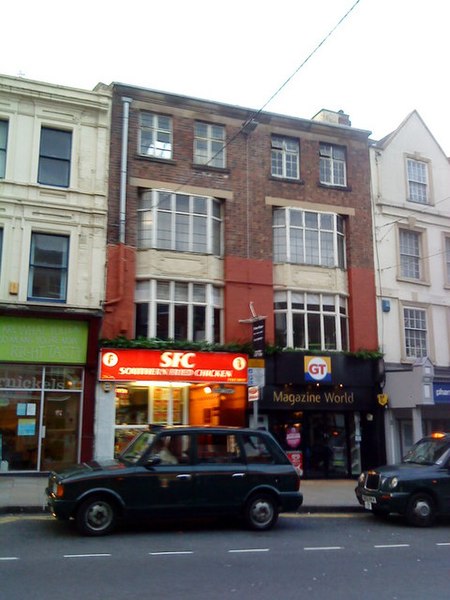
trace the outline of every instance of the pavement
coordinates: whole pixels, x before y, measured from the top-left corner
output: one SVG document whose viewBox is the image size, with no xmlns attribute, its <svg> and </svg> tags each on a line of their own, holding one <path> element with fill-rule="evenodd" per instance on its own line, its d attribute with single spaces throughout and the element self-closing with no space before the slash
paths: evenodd
<svg viewBox="0 0 450 600">
<path fill-rule="evenodd" d="M 357 512 L 363 510 L 357 501 L 354 491 L 356 480 L 329 479 L 327 480 L 303 480 L 300 488 L 304 497 L 303 504 L 299 511 L 301 513 L 316 512 Z M 47 476 L 40 474 L 30 476 L 18 474 L 20 475 L 0 475 L 0 514 L 31 513 L 46 512 L 45 488 L 47 481 Z"/>
</svg>

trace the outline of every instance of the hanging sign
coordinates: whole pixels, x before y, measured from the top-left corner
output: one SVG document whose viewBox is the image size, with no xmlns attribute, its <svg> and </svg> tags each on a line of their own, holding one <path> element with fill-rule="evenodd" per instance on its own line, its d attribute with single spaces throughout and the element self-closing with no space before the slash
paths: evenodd
<svg viewBox="0 0 450 600">
<path fill-rule="evenodd" d="M 264 356 L 265 352 L 265 322 L 262 318 L 254 321 L 252 325 L 253 356 L 256 358 L 260 358 Z"/>
<path fill-rule="evenodd" d="M 248 389 L 248 401 L 250 402 L 254 402 L 258 400 L 259 398 L 259 387 L 257 386 L 249 386 Z"/>
</svg>

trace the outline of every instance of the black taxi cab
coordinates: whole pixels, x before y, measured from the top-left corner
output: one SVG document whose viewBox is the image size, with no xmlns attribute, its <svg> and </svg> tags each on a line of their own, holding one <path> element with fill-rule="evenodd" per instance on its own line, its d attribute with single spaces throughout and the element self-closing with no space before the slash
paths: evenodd
<svg viewBox="0 0 450 600">
<path fill-rule="evenodd" d="M 450 515 L 450 433 L 434 433 L 429 436 L 423 438 L 413 445 L 400 464 L 383 466 L 360 474 L 355 492 L 360 504 L 377 516 L 386 516 L 390 513 L 396 513 L 404 516 L 410 524 L 423 527 L 432 525 L 437 516 Z"/>
<path fill-rule="evenodd" d="M 74 521 L 80 533 L 87 535 L 103 535 L 112 531 L 120 519 L 130 519 L 233 515 L 242 517 L 252 530 L 267 530 L 276 524 L 279 512 L 296 511 L 303 502 L 299 474 L 273 436 L 268 431 L 222 427 L 175 426 L 141 432 L 116 459 L 80 464 L 59 472 L 50 473 L 46 490 L 48 506 L 55 518 Z"/>
</svg>

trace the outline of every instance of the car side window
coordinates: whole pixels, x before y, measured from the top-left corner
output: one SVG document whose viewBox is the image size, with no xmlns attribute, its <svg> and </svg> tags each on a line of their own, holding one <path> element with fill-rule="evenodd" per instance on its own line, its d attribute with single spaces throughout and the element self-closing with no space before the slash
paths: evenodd
<svg viewBox="0 0 450 600">
<path fill-rule="evenodd" d="M 240 448 L 235 434 L 207 434 L 198 435 L 197 440 L 197 457 L 199 463 L 217 463 L 221 464 L 238 463 L 243 462 Z"/>
<path fill-rule="evenodd" d="M 161 434 L 155 441 L 150 455 L 150 459 L 157 457 L 159 457 L 162 465 L 191 464 L 190 441 L 190 436 L 186 434 Z"/>
<path fill-rule="evenodd" d="M 263 437 L 256 434 L 245 434 L 242 436 L 247 463 L 252 464 L 258 463 L 259 464 L 273 464 L 276 462 L 273 454 L 266 441 Z"/>
</svg>

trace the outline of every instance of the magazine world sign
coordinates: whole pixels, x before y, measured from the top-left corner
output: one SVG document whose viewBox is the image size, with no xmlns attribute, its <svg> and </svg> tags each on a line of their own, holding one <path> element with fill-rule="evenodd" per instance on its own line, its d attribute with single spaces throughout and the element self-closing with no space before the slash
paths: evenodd
<svg viewBox="0 0 450 600">
<path fill-rule="evenodd" d="M 248 358 L 246 354 L 225 353 L 213 353 L 189 351 L 130 349 L 102 349 L 100 355 L 100 365 L 99 380 L 104 381 L 130 381 L 134 380 L 149 381 L 173 381 L 196 382 L 232 383 L 246 384 L 248 379 Z"/>
</svg>

